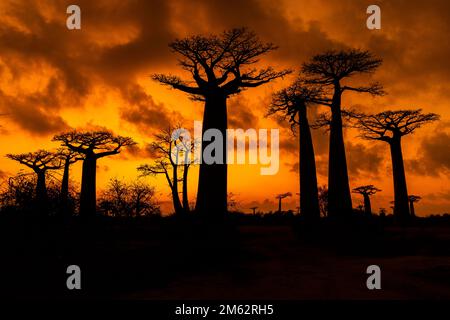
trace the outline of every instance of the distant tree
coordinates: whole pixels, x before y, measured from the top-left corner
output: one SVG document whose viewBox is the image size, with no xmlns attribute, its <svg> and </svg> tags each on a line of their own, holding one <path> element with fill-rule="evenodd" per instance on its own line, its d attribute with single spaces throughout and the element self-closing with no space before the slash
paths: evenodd
<svg viewBox="0 0 450 320">
<path fill-rule="evenodd" d="M 171 192 L 175 214 L 180 215 L 189 212 L 189 205 L 187 191 L 188 171 L 190 166 L 193 161 L 191 158 L 193 150 L 193 142 L 184 139 L 184 135 L 177 133 L 180 127 L 167 126 L 169 127 L 154 136 L 155 140 L 149 145 L 156 157 L 152 164 L 139 165 L 138 170 L 143 176 L 163 174 L 166 179 Z M 180 201 L 178 184 L 181 180 L 183 184 L 183 203 Z M 179 171 L 183 167 L 183 173 L 182 178 L 179 178 Z"/>
<path fill-rule="evenodd" d="M 185 81 L 176 76 L 157 74 L 153 75 L 153 79 L 165 85 L 188 94 L 195 100 L 200 100 L 205 102 L 203 120 L 202 137 L 207 129 L 217 129 L 222 133 L 222 137 L 226 137 L 227 121 L 227 98 L 248 88 L 257 87 L 288 74 L 290 70 L 275 71 L 272 67 L 258 70 L 252 66 L 258 62 L 260 57 L 276 49 L 273 44 L 261 42 L 256 34 L 245 28 L 227 30 L 219 35 L 202 36 L 198 35 L 176 40 L 169 45 L 173 52 L 178 53 L 180 67 L 189 73 L 194 81 Z M 227 167 L 225 159 L 226 155 L 226 142 L 221 150 L 216 150 L 216 157 L 220 158 L 219 163 L 209 164 L 202 162 L 200 166 L 196 211 L 200 213 L 219 217 L 227 212 Z M 202 146 L 202 154 L 209 144 L 203 141 Z"/>
<path fill-rule="evenodd" d="M 363 195 L 364 203 L 364 211 L 366 216 L 372 216 L 372 212 L 371 205 L 370 196 L 371 196 L 381 191 L 381 190 L 377 188 L 372 185 L 364 185 L 353 189 L 353 193 L 357 193 Z"/>
<path fill-rule="evenodd" d="M 116 178 L 110 180 L 107 189 L 103 191 L 98 205 L 104 214 L 119 217 L 138 217 L 159 214 L 160 210 L 158 205 L 154 198 L 154 188 L 140 181 L 135 181 L 129 184 Z"/>
<path fill-rule="evenodd" d="M 28 167 L 33 170 L 37 177 L 35 189 L 35 193 L 38 206 L 38 210 L 42 213 L 46 209 L 48 202 L 46 180 L 46 175 L 49 170 L 55 170 L 61 168 L 61 163 L 59 159 L 58 153 L 55 153 L 44 150 L 39 150 L 35 152 L 26 153 L 22 154 L 7 154 L 6 157 Z"/>
<path fill-rule="evenodd" d="M 255 206 L 250 208 L 252 211 L 253 215 L 257 214 L 256 213 L 256 209 L 259 209 L 257 208 L 259 207 Z"/>
<path fill-rule="evenodd" d="M 416 195 L 409 195 L 408 197 L 410 210 L 410 214 L 412 217 L 416 217 L 415 213 L 415 209 L 414 204 L 415 202 L 419 202 L 421 199 L 421 197 Z"/>
<path fill-rule="evenodd" d="M 379 216 L 383 218 L 385 217 L 387 212 L 385 208 L 380 208 L 379 211 Z"/>
<path fill-rule="evenodd" d="M 403 159 L 401 141 L 402 137 L 412 133 L 423 125 L 439 119 L 439 115 L 432 113 L 422 113 L 421 108 L 417 110 L 407 110 L 385 111 L 375 114 L 354 113 L 352 116 L 355 120 L 355 127 L 359 129 L 361 133 L 361 137 L 368 140 L 377 140 L 387 142 L 390 147 L 392 163 L 394 187 L 394 215 L 401 219 L 409 216 L 408 197 L 407 186 Z"/>
<path fill-rule="evenodd" d="M 330 215 L 341 216 L 351 213 L 352 206 L 345 151 L 342 125 L 341 102 L 342 96 L 344 92 L 351 91 L 361 93 L 369 93 L 373 95 L 380 95 L 384 93 L 380 84 L 374 83 L 367 86 L 352 86 L 342 83 L 346 79 L 359 74 L 373 73 L 381 64 L 382 60 L 375 57 L 369 52 L 355 49 L 340 51 L 329 51 L 315 56 L 309 61 L 303 64 L 302 71 L 308 78 L 308 83 L 333 89 L 331 104 L 331 118 L 330 129 L 328 186 L 329 190 L 328 210 Z"/>
<path fill-rule="evenodd" d="M 315 157 L 310 127 L 307 116 L 307 107 L 311 105 L 328 103 L 324 97 L 324 93 L 320 86 L 307 86 L 302 79 L 298 79 L 290 86 L 273 94 L 272 102 L 267 115 L 280 114 L 289 120 L 292 128 L 298 128 L 299 142 L 299 164 L 300 186 L 300 211 L 305 217 L 316 218 L 320 217 Z"/>
<path fill-rule="evenodd" d="M 16 175 L 7 179 L 5 184 L 2 187 L 0 194 L 0 198 L 1 206 L 2 210 L 10 209 L 14 209 L 20 211 L 27 211 L 33 209 L 33 199 L 35 198 L 36 190 L 36 176 L 29 174 L 21 172 Z"/>
<path fill-rule="evenodd" d="M 80 214 L 85 220 L 95 215 L 96 211 L 96 176 L 97 160 L 104 157 L 119 154 L 123 147 L 131 146 L 137 144 L 129 137 L 117 136 L 108 131 L 90 131 L 84 132 L 76 131 L 72 131 L 56 135 L 52 140 L 59 141 L 62 145 L 83 156 L 82 178 L 80 200 Z"/>
<path fill-rule="evenodd" d="M 291 197 L 292 195 L 292 193 L 290 192 L 286 192 L 288 193 L 279 194 L 274 198 L 278 199 L 278 213 L 281 213 L 282 211 L 282 199 L 286 198 L 287 197 Z"/>
<path fill-rule="evenodd" d="M 327 217 L 328 215 L 328 190 L 327 186 L 320 186 L 318 187 L 318 191 L 319 205 L 320 211 L 323 217 Z"/>
</svg>

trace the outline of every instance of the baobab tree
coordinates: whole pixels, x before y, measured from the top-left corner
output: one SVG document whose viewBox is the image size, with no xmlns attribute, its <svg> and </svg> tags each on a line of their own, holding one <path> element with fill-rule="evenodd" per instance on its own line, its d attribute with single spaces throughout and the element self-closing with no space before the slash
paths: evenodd
<svg viewBox="0 0 450 320">
<path fill-rule="evenodd" d="M 416 217 L 415 213 L 415 209 L 414 204 L 415 202 L 419 202 L 421 199 L 421 197 L 416 195 L 409 195 L 408 198 L 410 211 L 410 215 L 413 217 Z"/>
<path fill-rule="evenodd" d="M 70 149 L 66 148 L 60 148 L 57 153 L 62 162 L 63 171 L 63 175 L 61 185 L 60 198 L 61 214 L 67 216 L 69 213 L 69 176 L 70 166 L 75 163 L 83 159 L 82 155 Z"/>
<path fill-rule="evenodd" d="M 281 213 L 282 212 L 281 208 L 282 210 L 282 199 L 286 198 L 287 197 L 291 197 L 292 195 L 292 193 L 290 192 L 286 192 L 288 193 L 279 194 L 274 198 L 278 199 L 278 213 Z"/>
<path fill-rule="evenodd" d="M 54 136 L 53 141 L 59 141 L 65 147 L 83 156 L 82 175 L 80 201 L 80 214 L 85 220 L 95 215 L 96 211 L 96 172 L 97 160 L 104 157 L 119 154 L 123 147 L 131 146 L 137 144 L 129 137 L 117 136 L 108 131 L 89 131 L 85 132 L 77 131 L 71 131 Z"/>
<path fill-rule="evenodd" d="M 256 209 L 259 207 L 255 206 L 250 208 L 252 211 L 253 215 L 257 214 L 256 213 Z"/>
<path fill-rule="evenodd" d="M 307 86 L 302 79 L 297 79 L 291 86 L 279 91 L 274 94 L 270 108 L 269 107 L 268 115 L 280 114 L 290 122 L 293 129 L 298 127 L 299 145 L 299 165 L 300 187 L 300 211 L 306 218 L 320 218 L 320 213 L 318 195 L 317 177 L 314 150 L 310 128 L 307 115 L 307 110 L 308 106 L 316 104 L 326 104 L 328 103 L 320 86 Z"/>
<path fill-rule="evenodd" d="M 175 129 L 168 125 L 168 128 L 155 135 L 155 140 L 149 145 L 157 157 L 152 164 L 139 165 L 138 170 L 143 176 L 163 174 L 166 179 L 171 192 L 175 214 L 180 215 L 189 212 L 189 207 L 187 191 L 188 170 L 190 165 L 195 161 L 191 158 L 194 146 L 192 141 L 186 140 L 179 130 L 179 126 Z M 181 180 L 183 184 L 182 190 L 183 196 L 183 205 L 180 200 L 178 184 Z M 183 175 L 181 179 L 179 177 L 179 169 L 183 167 Z"/>
<path fill-rule="evenodd" d="M 375 57 L 370 52 L 360 50 L 353 49 L 341 51 L 329 51 L 315 56 L 309 61 L 303 64 L 302 71 L 307 77 L 307 83 L 314 85 L 323 86 L 332 90 L 332 95 L 330 108 L 331 110 L 328 177 L 328 186 L 329 194 L 328 207 L 329 215 L 337 216 L 350 215 L 352 208 L 351 195 L 350 191 L 344 143 L 342 123 L 341 102 L 344 92 L 350 91 L 360 93 L 369 93 L 373 95 L 379 95 L 383 94 L 382 86 L 378 83 L 373 83 L 366 86 L 353 86 L 343 83 L 346 79 L 359 74 L 367 74 L 372 73 L 381 65 L 382 60 Z"/>
<path fill-rule="evenodd" d="M 362 138 L 369 140 L 375 140 L 387 142 L 390 147 L 393 174 L 394 192 L 394 215 L 401 219 L 409 216 L 408 200 L 408 196 L 401 141 L 403 136 L 411 134 L 423 125 L 439 119 L 439 115 L 432 113 L 422 113 L 421 108 L 417 110 L 407 110 L 385 111 L 375 114 L 354 113 L 352 116 L 355 120 L 354 126 L 360 130 Z"/>
<path fill-rule="evenodd" d="M 377 188 L 372 185 L 364 185 L 353 189 L 353 193 L 357 193 L 362 195 L 364 200 L 364 211 L 366 216 L 372 216 L 372 212 L 371 205 L 370 196 L 371 196 L 381 191 L 381 190 Z"/>
<path fill-rule="evenodd" d="M 37 177 L 35 189 L 35 194 L 38 206 L 38 210 L 42 212 L 45 208 L 47 204 L 47 196 L 46 175 L 48 170 L 55 170 L 61 168 L 61 160 L 60 162 L 59 154 L 44 150 L 39 150 L 34 152 L 19 154 L 7 154 L 6 157 L 28 167 L 33 170 Z"/>
<path fill-rule="evenodd" d="M 199 100 L 204 102 L 202 137 L 205 137 L 205 132 L 210 129 L 220 132 L 222 140 L 226 137 L 227 121 L 227 99 L 232 95 L 237 94 L 246 89 L 260 86 L 288 74 L 290 70 L 275 71 L 271 66 L 258 70 L 253 66 L 258 62 L 260 57 L 276 49 L 276 46 L 271 43 L 264 43 L 252 32 L 245 28 L 237 28 L 226 31 L 219 35 L 201 36 L 197 35 L 182 39 L 178 39 L 168 45 L 178 55 L 181 68 L 190 73 L 193 81 L 186 81 L 176 76 L 159 74 L 153 75 L 153 79 L 174 89 L 187 93 L 195 100 Z M 210 216 L 219 217 L 227 212 L 227 180 L 226 143 L 222 141 L 221 146 L 214 149 L 216 162 L 209 164 L 202 160 L 200 165 L 196 211 Z M 208 143 L 202 140 L 202 159 L 207 148 L 212 142 Z M 214 147 L 218 141 L 214 141 Z"/>
</svg>

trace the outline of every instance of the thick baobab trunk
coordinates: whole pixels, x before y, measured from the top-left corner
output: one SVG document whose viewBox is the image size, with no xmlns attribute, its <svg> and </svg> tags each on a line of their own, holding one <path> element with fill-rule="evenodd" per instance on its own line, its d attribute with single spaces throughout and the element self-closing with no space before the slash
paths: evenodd
<svg viewBox="0 0 450 320">
<path fill-rule="evenodd" d="M 399 218 L 405 218 L 409 216 L 408 200 L 408 196 L 404 165 L 402 153 L 401 142 L 401 137 L 395 135 L 390 141 L 390 145 L 392 165 L 393 172 L 394 192 L 394 215 Z"/>
<path fill-rule="evenodd" d="M 223 94 L 217 93 L 206 97 L 203 121 L 202 134 L 203 138 L 207 129 L 216 129 L 220 131 L 222 135 L 222 150 L 220 157 L 216 156 L 220 163 L 209 164 L 205 163 L 204 154 L 205 148 L 211 143 L 214 143 L 214 138 L 209 142 L 202 141 L 202 160 L 199 171 L 199 178 L 197 199 L 196 206 L 196 211 L 201 214 L 213 218 L 218 218 L 223 216 L 227 210 L 227 174 L 226 153 L 226 139 L 227 119 L 226 98 Z"/>
<path fill-rule="evenodd" d="M 409 203 L 410 213 L 411 217 L 416 217 L 415 213 L 414 202 L 410 200 Z"/>
<path fill-rule="evenodd" d="M 363 194 L 364 202 L 365 215 L 368 216 L 372 216 L 372 212 L 371 205 L 370 196 L 367 194 Z"/>
<path fill-rule="evenodd" d="M 83 160 L 82 171 L 81 193 L 80 196 L 80 215 L 84 219 L 88 219 L 95 216 L 96 210 L 96 162 L 97 158 L 93 155 L 86 155 L 85 159 Z"/>
<path fill-rule="evenodd" d="M 48 200 L 47 196 L 46 179 L 46 174 L 45 170 L 41 170 L 43 171 L 38 171 L 36 172 L 37 176 L 36 191 L 35 189 L 36 194 L 37 208 L 40 213 L 44 213 L 47 208 Z"/>
<path fill-rule="evenodd" d="M 172 190 L 172 196 L 175 213 L 177 215 L 183 214 L 183 208 L 180 201 L 179 197 L 178 188 L 178 173 L 177 166 L 173 166 L 173 178 L 171 192 Z"/>
<path fill-rule="evenodd" d="M 341 108 L 341 89 L 338 83 L 335 86 L 335 92 L 333 98 L 331 109 L 332 115 L 330 130 L 329 159 L 329 165 L 328 188 L 329 192 L 328 199 L 328 208 L 329 216 L 340 217 L 349 215 L 352 211 L 352 206 L 348 174 L 343 135 Z"/>
<path fill-rule="evenodd" d="M 306 106 L 300 107 L 299 116 L 299 135 L 300 153 L 299 157 L 300 181 L 300 210 L 302 215 L 309 218 L 319 218 L 320 216 L 316 170 L 314 150 L 312 140 L 311 133 L 307 117 L 307 111 Z"/>
<path fill-rule="evenodd" d="M 61 213 L 64 217 L 69 215 L 68 209 L 69 210 L 68 200 L 69 186 L 69 175 L 70 161 L 66 160 L 64 164 L 63 178 L 62 179 L 60 195 L 60 207 Z"/>
<path fill-rule="evenodd" d="M 189 207 L 188 194 L 188 183 L 187 178 L 188 180 L 188 175 L 189 165 L 184 164 L 183 178 L 183 182 L 182 199 L 183 203 L 182 203 L 185 213 L 189 213 L 190 209 Z"/>
</svg>

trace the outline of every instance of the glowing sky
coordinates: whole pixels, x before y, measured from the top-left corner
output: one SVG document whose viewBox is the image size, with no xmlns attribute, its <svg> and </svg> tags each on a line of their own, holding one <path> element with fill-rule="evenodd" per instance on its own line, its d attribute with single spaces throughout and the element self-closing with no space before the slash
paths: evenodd
<svg viewBox="0 0 450 320">
<path fill-rule="evenodd" d="M 275 43 L 280 48 L 260 64 L 299 69 L 301 63 L 314 54 L 330 49 L 352 47 L 368 49 L 385 61 L 373 78 L 384 85 L 388 95 L 376 98 L 364 95 L 345 95 L 343 105 L 370 112 L 388 109 L 421 108 L 426 112 L 437 112 L 443 117 L 441 121 L 423 128 L 403 140 L 409 194 L 421 195 L 423 200 L 415 205 L 418 215 L 450 212 L 450 113 L 448 109 L 450 101 L 450 1 L 377 1 L 382 13 L 382 29 L 371 31 L 366 28 L 366 9 L 371 1 L 288 0 L 280 1 L 248 0 L 204 1 L 197 0 L 101 1 L 17 1 L 2 0 L 0 4 L 0 113 L 1 139 L 0 176 L 5 177 L 16 173 L 21 167 L 3 156 L 7 153 L 22 153 L 42 148 L 53 149 L 59 146 L 51 141 L 52 135 L 71 128 L 108 128 L 119 134 L 132 137 L 139 143 L 137 147 L 120 155 L 99 161 L 98 184 L 101 189 L 112 176 L 129 180 L 137 178 L 136 166 L 151 161 L 147 146 L 153 134 L 170 122 L 183 122 L 189 127 L 202 118 L 202 103 L 190 101 L 185 94 L 171 90 L 151 81 L 150 74 L 157 72 L 174 73 L 184 77 L 167 45 L 172 39 L 198 33 L 220 32 L 227 28 L 245 26 L 255 31 L 263 40 Z M 234 128 L 277 128 L 281 129 L 280 172 L 274 176 L 261 176 L 258 165 L 231 165 L 229 171 L 229 191 L 234 193 L 243 211 L 251 213 L 250 207 L 257 206 L 264 210 L 276 210 L 276 194 L 287 192 L 298 193 L 297 141 L 285 123 L 264 117 L 272 92 L 292 82 L 292 76 L 255 89 L 248 90 L 228 101 L 229 125 Z M 373 209 L 389 208 L 393 193 L 388 145 L 381 142 L 366 142 L 357 137 L 357 133 L 350 129 L 345 132 L 351 187 L 372 183 L 384 191 L 373 197 Z M 326 184 L 328 141 L 327 132 L 313 131 L 320 184 Z M 69 4 L 79 4 L 82 14 L 82 29 L 70 31 L 66 27 L 66 9 Z M 169 190 L 162 177 L 148 179 L 157 189 L 165 210 L 171 209 L 167 203 Z M 197 171 L 192 170 L 190 180 L 190 197 L 195 197 Z M 284 199 L 285 208 L 296 209 L 298 197 Z M 77 164 L 72 170 L 75 179 L 79 181 L 81 167 Z M 363 201 L 359 195 L 353 195 L 354 207 Z M 318 110 L 310 110 L 311 119 Z"/>
</svg>

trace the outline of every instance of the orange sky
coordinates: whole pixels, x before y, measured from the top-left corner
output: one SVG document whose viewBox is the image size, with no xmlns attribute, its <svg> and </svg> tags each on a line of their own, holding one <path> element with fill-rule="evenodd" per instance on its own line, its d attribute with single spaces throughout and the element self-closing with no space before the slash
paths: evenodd
<svg viewBox="0 0 450 320">
<path fill-rule="evenodd" d="M 441 121 L 418 130 L 414 135 L 405 138 L 403 144 L 409 193 L 423 196 L 415 211 L 420 215 L 450 212 L 450 114 L 448 107 L 450 100 L 450 41 L 450 3 L 446 1 L 377 1 L 382 13 L 382 30 L 369 31 L 366 27 L 366 8 L 372 1 L 283 0 L 172 1 L 164 0 L 136 1 L 4 1 L 0 1 L 0 106 L 1 142 L 0 175 L 4 177 L 16 173 L 21 167 L 3 156 L 7 153 L 21 153 L 43 148 L 53 149 L 58 146 L 50 141 L 53 135 L 69 128 L 88 128 L 105 127 L 119 134 L 133 137 L 139 144 L 136 149 L 99 161 L 98 184 L 101 189 L 112 176 L 131 180 L 137 177 L 136 166 L 150 161 L 146 146 L 153 134 L 170 121 L 183 121 L 189 127 L 202 117 L 202 103 L 190 101 L 185 94 L 171 90 L 151 81 L 149 76 L 157 71 L 188 76 L 179 71 L 175 57 L 166 45 L 175 38 L 197 33 L 218 32 L 231 27 L 248 26 L 264 40 L 273 42 L 279 46 L 278 50 L 263 60 L 260 65 L 297 68 L 312 55 L 330 49 L 353 47 L 369 49 L 385 61 L 373 78 L 384 84 L 388 96 L 376 98 L 363 95 L 346 95 L 342 104 L 369 112 L 405 108 L 422 108 L 426 112 L 437 112 L 443 117 Z M 234 193 L 243 211 L 250 212 L 249 208 L 256 205 L 265 210 L 276 210 L 275 195 L 286 192 L 298 193 L 298 175 L 294 169 L 298 160 L 297 143 L 285 124 L 264 117 L 272 92 L 292 82 L 292 76 L 255 89 L 248 90 L 229 100 L 229 126 L 235 128 L 281 128 L 280 172 L 274 176 L 261 176 L 258 165 L 231 165 L 229 171 L 229 191 Z M 374 184 L 383 191 L 373 197 L 374 210 L 383 207 L 388 209 L 393 198 L 391 171 L 388 145 L 381 142 L 368 143 L 358 138 L 354 130 L 346 130 L 346 142 L 351 188 L 363 184 Z M 326 184 L 328 133 L 315 130 L 314 138 L 320 184 Z M 65 25 L 67 5 L 77 3 L 82 11 L 82 30 L 69 31 Z M 167 204 L 169 191 L 162 177 L 146 179 L 156 186 L 165 210 L 171 209 Z M 195 197 L 197 170 L 192 170 L 190 180 L 190 196 Z M 285 209 L 298 207 L 298 196 L 285 199 Z M 79 179 L 81 167 L 76 164 L 71 171 Z M 358 195 L 353 195 L 354 207 L 363 201 Z M 310 110 L 310 118 L 314 117 L 316 110 Z"/>
</svg>

